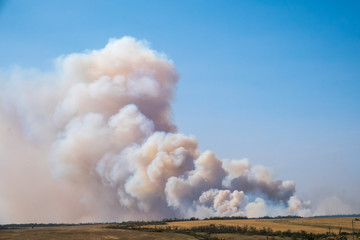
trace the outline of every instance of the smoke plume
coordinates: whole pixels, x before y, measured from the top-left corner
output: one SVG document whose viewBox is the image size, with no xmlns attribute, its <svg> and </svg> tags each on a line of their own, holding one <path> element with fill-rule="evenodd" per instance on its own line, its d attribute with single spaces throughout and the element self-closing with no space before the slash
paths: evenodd
<svg viewBox="0 0 360 240">
<path fill-rule="evenodd" d="M 104 49 L 58 57 L 54 72 L 46 73 L 34 69 L 24 70 L 17 68 L 1 74 L 0 109 L 0 222 L 65 222 L 131 220 L 136 219 L 156 219 L 177 217 L 242 216 L 257 217 L 266 215 L 309 214 L 308 204 L 295 197 L 295 182 L 276 180 L 273 173 L 263 166 L 253 165 L 246 159 L 237 160 L 218 159 L 212 151 L 199 152 L 196 137 L 179 134 L 171 116 L 171 104 L 178 79 L 176 68 L 166 56 L 150 49 L 147 43 L 128 37 L 111 39 Z"/>
</svg>

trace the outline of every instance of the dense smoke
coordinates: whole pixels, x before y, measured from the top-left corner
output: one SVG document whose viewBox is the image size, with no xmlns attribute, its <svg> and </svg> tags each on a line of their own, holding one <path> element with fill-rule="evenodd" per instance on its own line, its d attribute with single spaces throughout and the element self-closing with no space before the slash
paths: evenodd
<svg viewBox="0 0 360 240">
<path fill-rule="evenodd" d="M 276 180 L 273 173 L 263 166 L 253 165 L 246 159 L 236 160 L 218 159 L 212 151 L 199 152 L 196 138 L 178 133 L 171 117 L 171 104 L 178 79 L 178 74 L 172 62 L 163 55 L 149 49 L 148 44 L 129 37 L 110 40 L 104 49 L 60 57 L 56 61 L 56 70 L 52 73 L 43 73 L 33 69 L 29 70 L 14 69 L 10 73 L 2 74 L 0 97 L 0 221 L 5 222 L 56 222 L 105 221 L 139 219 L 158 219 L 172 217 L 244 216 L 255 217 L 267 215 L 309 214 L 308 203 L 300 200 L 295 196 L 295 182 Z"/>
</svg>

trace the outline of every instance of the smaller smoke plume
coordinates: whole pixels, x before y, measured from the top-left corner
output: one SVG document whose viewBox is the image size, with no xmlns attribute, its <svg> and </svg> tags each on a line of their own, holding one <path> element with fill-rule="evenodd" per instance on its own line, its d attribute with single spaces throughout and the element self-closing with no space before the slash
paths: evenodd
<svg viewBox="0 0 360 240">
<path fill-rule="evenodd" d="M 295 182 L 276 180 L 273 173 L 263 166 L 253 165 L 246 159 L 220 159 L 211 151 L 199 152 L 196 138 L 177 133 L 177 129 L 171 118 L 171 104 L 178 79 L 178 75 L 173 63 L 164 56 L 150 49 L 147 43 L 128 37 L 110 40 L 104 49 L 69 55 L 57 59 L 55 73 L 44 73 L 34 70 L 15 69 L 4 77 L 0 92 L 0 221 L 11 222 L 105 221 L 139 219 L 158 219 L 170 217 L 246 216 L 255 217 L 267 215 L 310 214 L 308 209 L 309 203 L 302 201 L 295 196 Z"/>
</svg>

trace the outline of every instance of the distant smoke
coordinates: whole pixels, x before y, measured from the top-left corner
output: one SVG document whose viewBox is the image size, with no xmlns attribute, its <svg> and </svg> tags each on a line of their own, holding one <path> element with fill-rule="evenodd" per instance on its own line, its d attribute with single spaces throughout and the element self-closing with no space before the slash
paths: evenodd
<svg viewBox="0 0 360 240">
<path fill-rule="evenodd" d="M 275 180 L 273 174 L 263 166 L 253 165 L 247 160 L 219 160 L 212 151 L 199 152 L 196 138 L 179 134 L 171 118 L 171 104 L 178 79 L 177 71 L 170 60 L 149 48 L 147 43 L 128 37 L 110 40 L 104 49 L 60 57 L 56 62 L 56 72 L 44 73 L 34 70 L 15 69 L 8 74 L 3 73 L 0 90 L 0 221 L 5 222 L 58 222 L 105 221 L 139 219 L 159 219 L 167 217 L 245 216 L 256 217 L 267 215 L 309 214 L 308 204 L 295 197 L 295 182 Z"/>
</svg>

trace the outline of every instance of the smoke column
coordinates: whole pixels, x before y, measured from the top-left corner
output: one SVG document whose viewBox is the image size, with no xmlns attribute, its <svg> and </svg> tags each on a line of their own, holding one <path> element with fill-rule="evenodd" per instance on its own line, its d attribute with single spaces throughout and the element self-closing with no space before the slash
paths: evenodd
<svg viewBox="0 0 360 240">
<path fill-rule="evenodd" d="M 263 166 L 253 165 L 246 159 L 218 159 L 212 151 L 199 152 L 196 137 L 179 134 L 171 118 L 171 104 L 178 79 L 176 68 L 166 56 L 150 49 L 147 43 L 128 37 L 112 40 L 102 49 L 67 55 L 56 59 L 55 71 L 46 74 L 35 69 L 25 70 L 18 68 L 1 74 L 0 107 L 0 222 L 64 222 L 142 220 L 178 217 L 240 216 L 257 217 L 267 215 L 310 214 L 308 207 L 309 202 L 304 202 L 295 196 L 295 182 L 275 180 L 273 173 Z"/>
</svg>

